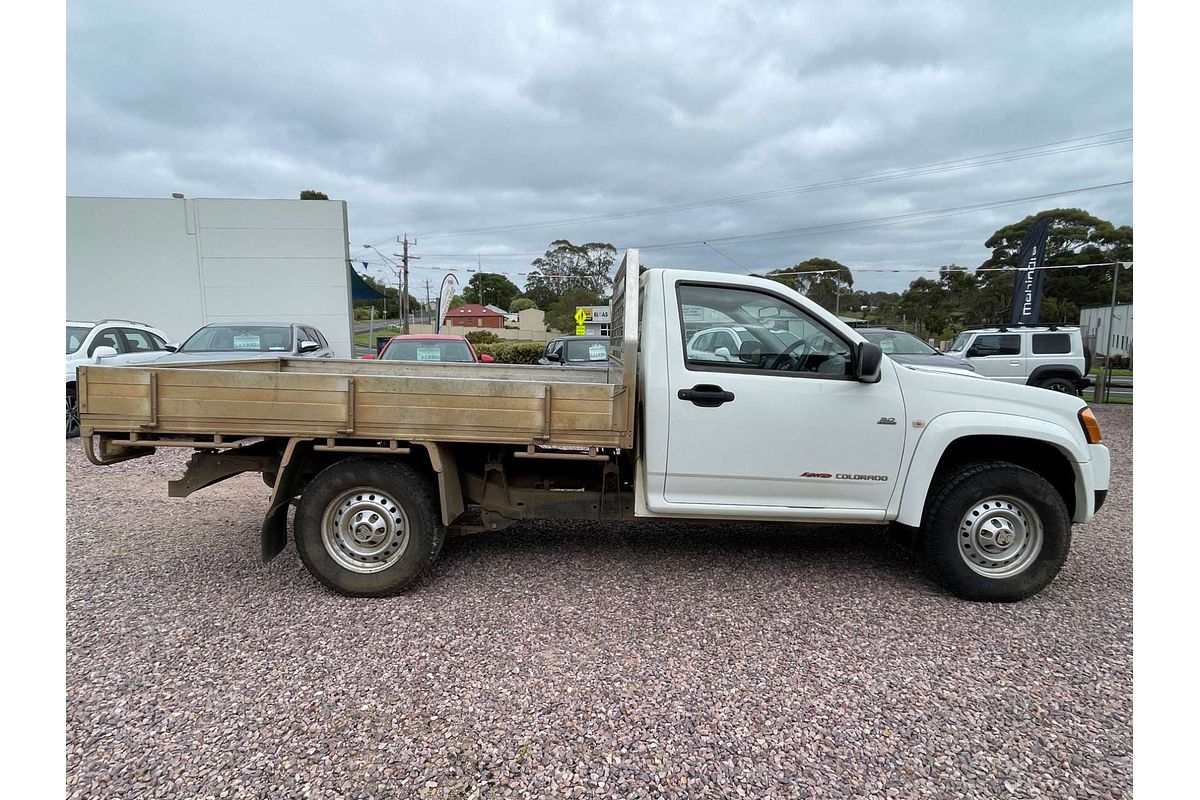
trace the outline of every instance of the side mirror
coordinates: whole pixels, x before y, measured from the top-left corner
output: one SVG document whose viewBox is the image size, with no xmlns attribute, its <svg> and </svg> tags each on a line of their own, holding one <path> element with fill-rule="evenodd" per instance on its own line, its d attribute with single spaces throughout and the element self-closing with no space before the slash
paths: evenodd
<svg viewBox="0 0 1200 800">
<path fill-rule="evenodd" d="M 302 354 L 314 352 L 320 349 L 320 343 L 309 340 L 300 341 L 298 352 Z"/>
<path fill-rule="evenodd" d="M 761 344 L 755 341 L 748 341 L 741 344 L 739 351 L 739 360 L 745 363 L 757 364 L 761 359 L 762 353 L 762 348 Z"/>
<path fill-rule="evenodd" d="M 554 362 L 562 362 L 561 352 L 555 352 L 547 351 L 544 356 L 547 361 Z"/>
<path fill-rule="evenodd" d="M 714 352 L 714 355 L 719 358 L 727 361 L 732 360 L 732 356 L 730 350 L 726 347 L 717 347 Z"/>
<path fill-rule="evenodd" d="M 866 383 L 877 383 L 881 378 L 881 367 L 883 356 L 882 349 L 877 345 L 870 342 L 863 342 L 858 345 L 855 376 L 858 381 Z"/>
<path fill-rule="evenodd" d="M 480 362 L 485 363 L 494 363 L 494 358 L 488 354 L 480 354 L 479 358 Z"/>
<path fill-rule="evenodd" d="M 164 345 L 164 349 L 169 352 L 177 352 L 180 347 L 180 343 L 168 343 Z"/>
<path fill-rule="evenodd" d="M 110 346 L 97 346 L 93 352 L 92 356 L 95 363 L 99 363 L 101 359 L 108 358 L 118 355 L 118 351 L 114 348 Z"/>
</svg>

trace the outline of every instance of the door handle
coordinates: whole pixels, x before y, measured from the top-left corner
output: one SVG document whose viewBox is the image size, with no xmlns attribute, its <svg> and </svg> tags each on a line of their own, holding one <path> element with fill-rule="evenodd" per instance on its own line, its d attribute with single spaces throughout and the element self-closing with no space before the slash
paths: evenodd
<svg viewBox="0 0 1200 800">
<path fill-rule="evenodd" d="M 734 393 L 723 390 L 720 386 L 707 384 L 699 384 L 689 389 L 678 389 L 678 399 L 691 402 L 700 407 L 717 407 L 727 402 L 732 402 L 735 398 Z"/>
<path fill-rule="evenodd" d="M 1020 366 L 1021 362 L 1018 360 L 1010 360 L 1010 365 L 1016 366 Z"/>
</svg>

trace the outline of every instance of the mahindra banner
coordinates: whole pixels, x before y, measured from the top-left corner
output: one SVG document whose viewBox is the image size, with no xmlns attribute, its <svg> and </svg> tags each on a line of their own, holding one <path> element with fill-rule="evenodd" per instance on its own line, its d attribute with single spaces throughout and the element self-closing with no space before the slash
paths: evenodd
<svg viewBox="0 0 1200 800">
<path fill-rule="evenodd" d="M 1035 324 L 1039 321 L 1040 307 L 1043 292 L 1044 274 L 1042 267 L 1045 259 L 1045 243 L 1050 222 L 1050 217 L 1041 217 L 1034 222 L 1027 232 L 1022 243 L 1018 259 L 1018 267 L 1013 288 L 1011 320 L 1011 324 Z"/>
<path fill-rule="evenodd" d="M 450 302 L 458 290 L 458 281 L 454 275 L 451 273 L 445 276 L 441 289 L 438 306 L 438 317 L 435 327 L 435 332 L 439 333 L 446 315 L 449 310 L 449 306 Z"/>
</svg>

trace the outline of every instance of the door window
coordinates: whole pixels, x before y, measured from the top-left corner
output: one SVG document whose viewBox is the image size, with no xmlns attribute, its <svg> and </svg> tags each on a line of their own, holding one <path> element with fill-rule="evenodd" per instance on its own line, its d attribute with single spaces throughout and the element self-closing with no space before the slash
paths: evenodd
<svg viewBox="0 0 1200 800">
<path fill-rule="evenodd" d="M 122 329 L 121 332 L 124 337 L 127 347 L 127 352 L 132 353 L 140 353 L 153 352 L 166 349 L 156 342 L 156 338 L 152 334 L 134 329 Z"/>
<path fill-rule="evenodd" d="M 851 346 L 819 321 L 785 300 L 765 292 L 722 286 L 685 285 L 678 288 L 680 318 L 684 325 L 685 362 L 689 370 L 725 369 L 792 374 L 811 377 L 842 378 L 851 377 L 853 371 Z M 704 348 L 686 347 L 688 323 L 701 320 L 714 326 L 711 339 L 706 339 Z M 729 357 L 715 351 L 723 348 L 730 353 Z"/>
<path fill-rule="evenodd" d="M 97 335 L 89 347 L 88 354 L 90 356 L 94 355 L 96 349 L 101 346 L 106 346 L 114 348 L 119 353 L 125 353 L 125 347 L 119 335 L 118 329 L 106 329 Z"/>
<path fill-rule="evenodd" d="M 992 335 L 981 335 L 976 338 L 968 353 L 969 357 L 1008 356 L 1016 356 L 1021 354 L 1020 335 L 1016 334 L 996 334 Z"/>
</svg>

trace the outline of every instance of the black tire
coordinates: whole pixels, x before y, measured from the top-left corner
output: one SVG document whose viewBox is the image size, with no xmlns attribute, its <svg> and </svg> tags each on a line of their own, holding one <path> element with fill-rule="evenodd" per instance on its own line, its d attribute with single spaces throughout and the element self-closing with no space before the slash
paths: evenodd
<svg viewBox="0 0 1200 800">
<path fill-rule="evenodd" d="M 1074 381 L 1068 378 L 1062 377 L 1053 377 L 1042 381 L 1037 385 L 1041 388 L 1077 396 L 1079 393 Z"/>
<path fill-rule="evenodd" d="M 927 562 L 932 575 L 952 593 L 969 600 L 1000 602 L 1018 601 L 1036 594 L 1052 582 L 1064 564 L 1070 548 L 1071 522 L 1063 499 L 1048 481 L 1030 470 L 1005 462 L 983 462 L 959 467 L 938 484 L 927 505 L 923 527 Z M 984 504 L 990 504 L 993 498 L 1008 499 L 1026 507 L 1041 528 L 1041 549 L 1022 550 L 1014 558 L 1017 565 L 1023 558 L 1030 561 L 1017 573 L 1001 577 L 994 577 L 978 572 L 988 569 L 986 557 L 977 567 L 972 565 L 964 553 L 970 552 L 971 528 L 966 517 Z M 987 555 L 977 547 L 974 552 Z"/>
<path fill-rule="evenodd" d="M 69 439 L 79 437 L 80 431 L 78 401 L 75 386 L 67 386 L 65 394 L 66 402 L 65 406 L 66 410 L 66 438 Z"/>
<path fill-rule="evenodd" d="M 304 489 L 295 514 L 295 540 L 301 559 L 311 574 L 327 587 L 346 596 L 375 597 L 395 594 L 412 585 L 437 558 L 445 538 L 445 528 L 441 523 L 436 489 L 428 477 L 407 464 L 379 458 L 355 457 L 337 462 L 319 473 Z M 323 532 L 327 510 L 333 520 L 343 513 L 371 514 L 370 505 L 364 505 L 365 511 L 356 511 L 355 498 L 359 501 L 382 503 L 395 516 L 387 516 L 382 524 L 403 518 L 407 524 L 394 526 L 395 530 L 407 530 L 407 543 L 397 543 L 394 556 L 387 551 L 376 560 L 396 560 L 374 572 L 361 572 L 344 565 L 348 561 L 365 568 L 377 568 L 366 563 L 344 545 L 339 548 L 336 524 L 331 524 L 329 548 Z M 338 547 L 339 556 L 332 555 L 329 549 Z"/>
</svg>

